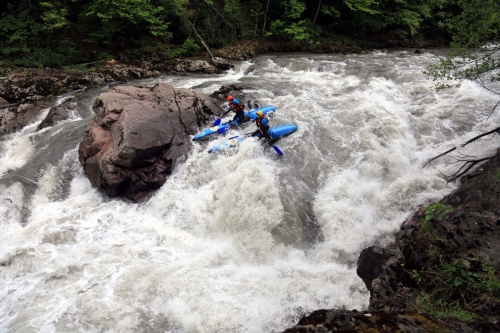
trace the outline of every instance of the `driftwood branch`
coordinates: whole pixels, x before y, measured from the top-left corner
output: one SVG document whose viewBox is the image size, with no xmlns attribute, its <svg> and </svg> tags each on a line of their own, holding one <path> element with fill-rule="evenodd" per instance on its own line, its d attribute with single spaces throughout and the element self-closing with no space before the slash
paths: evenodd
<svg viewBox="0 0 500 333">
<path fill-rule="evenodd" d="M 191 26 L 194 32 L 201 42 L 204 47 L 208 52 L 210 55 L 212 62 L 214 59 L 214 57 L 207 45 L 206 45 L 204 41 L 195 28 L 195 27 L 192 22 L 188 19 L 187 21 Z"/>
<path fill-rule="evenodd" d="M 100 60 L 98 61 L 90 62 L 86 63 L 78 64 L 84 66 L 93 64 L 98 63 L 104 62 L 109 60 Z"/>
<path fill-rule="evenodd" d="M 500 131 L 500 127 L 498 127 L 490 131 L 477 136 L 469 140 L 460 146 L 463 147 L 473 142 L 482 137 L 489 135 L 498 131 Z M 455 147 L 451 149 L 434 157 L 429 160 L 424 164 L 423 168 L 424 168 L 431 162 L 442 156 L 443 156 L 457 149 L 457 147 Z"/>
</svg>

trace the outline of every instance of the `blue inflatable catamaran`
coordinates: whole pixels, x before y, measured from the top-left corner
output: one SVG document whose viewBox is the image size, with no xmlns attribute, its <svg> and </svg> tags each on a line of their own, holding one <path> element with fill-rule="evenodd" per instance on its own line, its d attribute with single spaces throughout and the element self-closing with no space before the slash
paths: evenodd
<svg viewBox="0 0 500 333">
<path fill-rule="evenodd" d="M 271 127 L 268 132 L 273 142 L 281 138 L 289 135 L 293 133 L 297 130 L 297 126 L 294 124 L 286 124 L 272 127 Z M 238 146 L 241 142 L 247 138 L 243 136 L 238 135 L 230 138 L 216 145 L 209 150 L 209 154 L 215 152 Z M 273 145 L 273 147 L 281 156 L 283 153 L 277 147 Z"/>
<path fill-rule="evenodd" d="M 232 127 L 240 125 L 237 121 L 229 121 L 229 122 L 218 124 L 199 133 L 191 140 L 196 141 L 205 140 L 216 136 L 213 134 L 222 134 L 228 131 Z M 254 121 L 257 117 L 257 111 L 261 110 L 264 114 L 268 114 L 273 112 L 277 109 L 273 106 L 269 105 L 260 108 L 254 109 L 245 113 L 245 122 Z"/>
</svg>

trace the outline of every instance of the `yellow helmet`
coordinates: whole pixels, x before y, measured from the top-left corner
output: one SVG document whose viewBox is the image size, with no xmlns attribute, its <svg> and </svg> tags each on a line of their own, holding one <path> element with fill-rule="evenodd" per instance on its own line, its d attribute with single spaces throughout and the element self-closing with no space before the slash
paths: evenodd
<svg viewBox="0 0 500 333">
<path fill-rule="evenodd" d="M 260 118 L 261 117 L 264 115 L 263 111 L 259 110 L 258 112 L 257 110 L 257 114 Z"/>
</svg>

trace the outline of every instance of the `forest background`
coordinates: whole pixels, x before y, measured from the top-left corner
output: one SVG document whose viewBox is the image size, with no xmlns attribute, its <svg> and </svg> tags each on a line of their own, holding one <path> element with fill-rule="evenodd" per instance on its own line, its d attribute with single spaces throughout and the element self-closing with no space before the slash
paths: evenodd
<svg viewBox="0 0 500 333">
<path fill-rule="evenodd" d="M 281 42 L 304 46 L 306 50 L 322 49 L 323 45 L 354 46 L 365 48 L 386 47 L 391 40 L 420 42 L 429 41 L 448 45 L 451 41 L 456 48 L 477 47 L 499 35 L 500 5 L 497 0 L 293 0 L 50 0 L 5 0 L 0 3 L 0 67 L 52 67 L 57 68 L 102 60 L 117 59 L 125 63 L 136 60 L 162 60 L 196 55 L 203 51 L 201 39 L 211 48 L 219 48 L 244 41 Z"/>
</svg>

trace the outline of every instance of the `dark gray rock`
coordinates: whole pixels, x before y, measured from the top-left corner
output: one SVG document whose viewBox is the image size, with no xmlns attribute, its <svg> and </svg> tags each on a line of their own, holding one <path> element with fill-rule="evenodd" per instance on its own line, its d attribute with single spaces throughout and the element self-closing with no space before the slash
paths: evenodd
<svg viewBox="0 0 500 333">
<path fill-rule="evenodd" d="M 171 73 L 195 73 L 216 74 L 220 74 L 224 71 L 220 69 L 206 60 L 196 59 L 177 59 L 169 60 L 160 65 L 160 68 L 165 71 Z"/>
<path fill-rule="evenodd" d="M 39 114 L 41 110 L 46 109 L 52 105 L 53 101 L 51 98 L 46 98 L 39 96 L 33 96 L 26 99 L 21 103 L 5 106 L 7 107 L 0 107 L 0 136 L 6 134 L 16 132 L 34 121 Z"/>
<path fill-rule="evenodd" d="M 57 123 L 63 120 L 69 119 L 71 113 L 78 113 L 79 111 L 73 98 L 70 98 L 59 105 L 54 107 L 50 108 L 49 112 L 43 121 L 38 125 L 37 129 L 39 130 L 48 127 L 52 126 Z"/>
<path fill-rule="evenodd" d="M 12 102 L 21 102 L 30 96 L 53 96 L 61 94 L 65 92 L 77 90 L 90 86 L 98 85 L 106 82 L 121 81 L 158 76 L 160 72 L 150 69 L 146 63 L 146 68 L 125 65 L 113 61 L 107 63 L 101 68 L 84 72 L 71 72 L 53 69 L 26 69 L 9 74 L 0 86 L 0 97 Z"/>
</svg>

